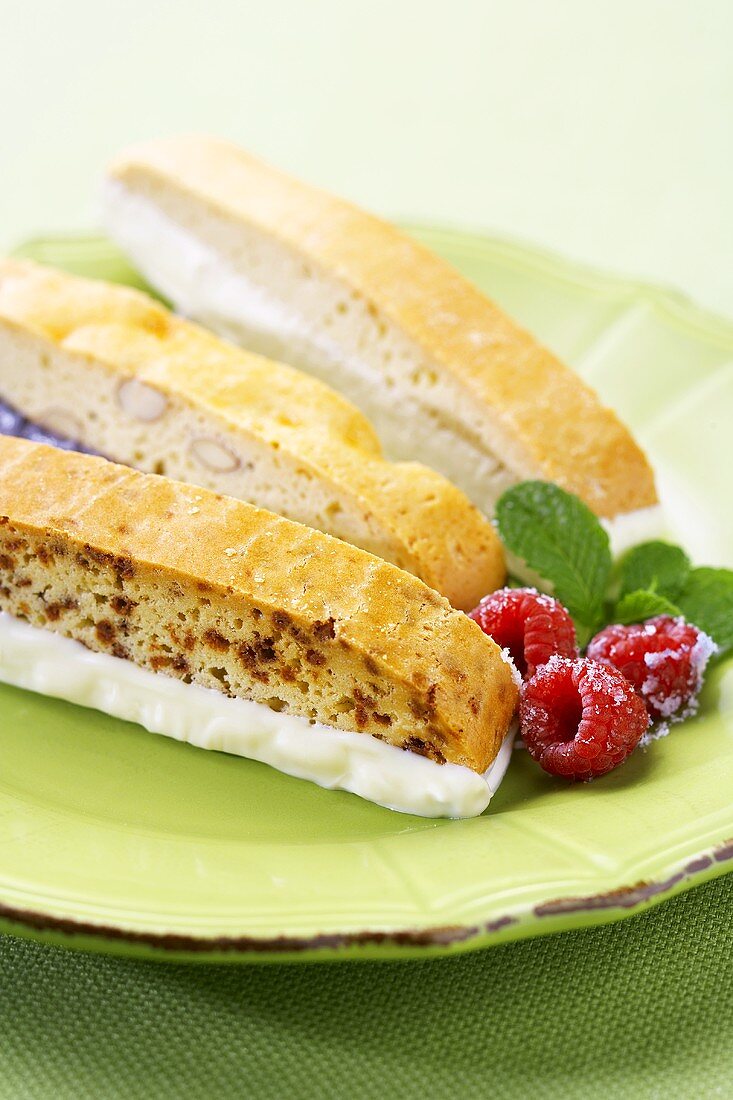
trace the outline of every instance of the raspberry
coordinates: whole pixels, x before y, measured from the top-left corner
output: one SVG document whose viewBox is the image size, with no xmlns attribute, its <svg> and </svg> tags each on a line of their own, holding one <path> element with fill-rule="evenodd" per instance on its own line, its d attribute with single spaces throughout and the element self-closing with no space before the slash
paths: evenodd
<svg viewBox="0 0 733 1100">
<path fill-rule="evenodd" d="M 533 588 L 504 588 L 486 596 L 469 615 L 502 649 L 507 649 L 522 677 L 528 678 L 554 655 L 577 657 L 577 646 L 574 624 L 567 610 L 553 597 L 539 593 Z"/>
<path fill-rule="evenodd" d="M 523 685 L 520 707 L 521 734 L 528 751 L 547 773 L 571 779 L 588 779 L 605 774 L 621 764 L 636 746 L 649 725 L 649 717 L 644 703 L 624 677 L 616 670 L 585 658 L 572 660 L 554 656 Z"/>
<path fill-rule="evenodd" d="M 659 616 L 642 623 L 629 626 L 616 625 L 607 627 L 592 639 L 587 650 L 588 657 L 620 671 L 645 701 L 652 720 L 665 719 L 689 713 L 694 709 L 708 659 L 715 652 L 716 646 L 708 636 L 680 617 Z"/>
</svg>

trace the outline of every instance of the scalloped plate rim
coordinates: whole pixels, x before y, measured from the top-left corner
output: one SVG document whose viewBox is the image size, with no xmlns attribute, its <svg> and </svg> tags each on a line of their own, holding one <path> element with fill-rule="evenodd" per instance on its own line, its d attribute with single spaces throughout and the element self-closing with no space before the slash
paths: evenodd
<svg viewBox="0 0 733 1100">
<path fill-rule="evenodd" d="M 460 954 L 504 943 L 619 922 L 655 907 L 674 896 L 733 871 L 733 835 L 711 848 L 703 849 L 669 869 L 669 878 L 624 884 L 596 894 L 550 897 L 539 905 L 520 906 L 477 925 L 439 925 L 416 928 L 408 927 L 364 929 L 355 932 L 269 937 L 262 936 L 209 937 L 169 932 L 144 932 L 114 923 L 99 924 L 57 917 L 41 910 L 16 910 L 0 902 L 0 931 L 52 945 L 94 953 L 199 963 L 353 961 L 361 959 L 380 961 Z"/>
</svg>

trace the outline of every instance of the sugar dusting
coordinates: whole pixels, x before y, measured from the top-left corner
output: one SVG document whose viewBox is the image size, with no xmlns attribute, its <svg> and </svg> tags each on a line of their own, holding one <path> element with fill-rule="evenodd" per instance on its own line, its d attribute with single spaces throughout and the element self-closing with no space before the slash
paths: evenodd
<svg viewBox="0 0 733 1100">
<path fill-rule="evenodd" d="M 523 683 L 522 677 L 518 670 L 514 661 L 508 648 L 500 648 L 500 657 L 509 668 L 513 679 L 516 686 L 520 691 Z"/>
<path fill-rule="evenodd" d="M 716 644 L 704 631 L 698 630 L 696 642 L 691 649 L 675 647 L 671 647 L 644 654 L 644 664 L 649 671 L 641 687 L 641 694 L 656 710 L 664 722 L 671 720 L 678 722 L 695 713 L 697 709 L 697 697 L 702 686 L 705 670 L 710 659 L 719 650 Z M 692 679 L 691 690 L 687 707 L 682 709 L 687 693 L 676 692 L 666 695 L 664 682 L 656 672 L 669 664 L 673 665 L 689 658 Z M 657 627 L 654 622 L 648 622 L 644 628 L 644 633 L 651 636 L 657 633 Z M 678 624 L 684 624 L 685 620 L 681 617 L 675 620 Z"/>
</svg>

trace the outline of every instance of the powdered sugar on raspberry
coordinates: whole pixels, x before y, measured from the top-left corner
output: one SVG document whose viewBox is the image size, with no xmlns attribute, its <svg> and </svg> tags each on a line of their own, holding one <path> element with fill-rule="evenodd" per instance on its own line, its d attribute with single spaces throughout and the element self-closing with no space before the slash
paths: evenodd
<svg viewBox="0 0 733 1100">
<path fill-rule="evenodd" d="M 510 650 L 506 647 L 500 649 L 500 655 L 505 664 L 507 664 L 510 670 L 514 682 L 518 689 L 521 689 L 523 681 L 522 677 L 511 655 Z"/>
<path fill-rule="evenodd" d="M 638 748 L 646 749 L 654 742 L 668 736 L 671 731 L 672 722 L 668 721 L 662 721 L 654 724 L 643 734 L 638 744 Z"/>
<path fill-rule="evenodd" d="M 507 651 L 520 676 L 527 678 L 555 653 L 570 657 L 577 656 L 577 644 L 574 625 L 568 611 L 553 597 L 540 593 L 533 587 L 501 589 L 487 595 L 469 615 L 501 648 Z"/>
<path fill-rule="evenodd" d="M 529 753 L 547 772 L 573 780 L 588 779 L 605 774 L 621 764 L 634 749 L 648 728 L 649 716 L 643 701 L 623 675 L 615 669 L 583 658 L 574 660 L 554 655 L 524 684 L 520 706 L 521 733 Z"/>
<path fill-rule="evenodd" d="M 702 631 L 699 631 L 698 639 L 693 648 L 691 654 L 691 658 L 692 666 L 696 674 L 698 685 L 698 690 L 701 688 L 706 668 L 709 660 L 719 652 L 719 646 L 715 643 L 711 637 Z"/>
<path fill-rule="evenodd" d="M 646 703 L 652 719 L 664 721 L 679 720 L 695 712 L 707 662 L 717 649 L 712 639 L 682 617 L 658 616 L 640 624 L 608 626 L 589 643 L 587 656 L 622 672 Z"/>
<path fill-rule="evenodd" d="M 678 660 L 680 655 L 679 649 L 674 647 L 645 653 L 643 657 L 644 663 L 649 671 L 641 686 L 640 691 L 645 700 L 651 703 L 657 715 L 663 720 L 671 720 L 680 721 L 695 714 L 698 706 L 698 694 L 702 686 L 705 670 L 708 662 L 718 649 L 716 643 L 704 632 L 698 631 L 697 639 L 690 652 L 689 659 L 693 682 L 692 694 L 688 696 L 679 692 L 666 693 L 659 677 L 654 674 L 656 670 Z M 651 635 L 658 633 L 655 623 L 647 623 L 644 633 Z M 674 620 L 676 625 L 686 625 L 685 620 L 679 617 Z M 685 701 L 688 705 L 682 710 Z"/>
</svg>

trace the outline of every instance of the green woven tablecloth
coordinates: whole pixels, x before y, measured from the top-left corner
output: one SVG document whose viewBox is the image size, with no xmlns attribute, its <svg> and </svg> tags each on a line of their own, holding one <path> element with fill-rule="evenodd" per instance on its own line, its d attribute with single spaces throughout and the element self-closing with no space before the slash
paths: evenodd
<svg viewBox="0 0 733 1100">
<path fill-rule="evenodd" d="M 733 876 L 726 876 L 622 924 L 505 946 L 464 957 L 425 963 L 267 965 L 235 967 L 181 966 L 82 955 L 8 938 L 0 940 L 0 1098 L 97 1098 L 324 1097 L 515 1097 L 693 1098 L 733 1096 Z"/>
</svg>

